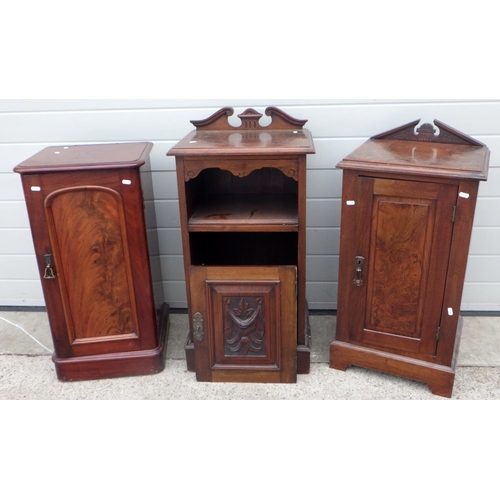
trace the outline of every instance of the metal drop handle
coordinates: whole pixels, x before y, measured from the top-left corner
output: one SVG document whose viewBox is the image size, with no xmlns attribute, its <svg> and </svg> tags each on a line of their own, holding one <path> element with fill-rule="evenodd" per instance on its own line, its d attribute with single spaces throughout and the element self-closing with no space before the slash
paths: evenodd
<svg viewBox="0 0 500 500">
<path fill-rule="evenodd" d="M 360 256 L 356 256 L 355 259 L 355 265 L 354 278 L 353 282 L 355 286 L 359 286 L 357 287 L 363 286 L 364 282 L 363 281 L 363 275 L 364 257 Z"/>
<path fill-rule="evenodd" d="M 52 267 L 52 255 L 50 254 L 46 254 L 44 255 L 45 265 L 44 274 L 43 278 L 46 279 L 55 279 L 55 275 L 54 271 Z"/>
</svg>

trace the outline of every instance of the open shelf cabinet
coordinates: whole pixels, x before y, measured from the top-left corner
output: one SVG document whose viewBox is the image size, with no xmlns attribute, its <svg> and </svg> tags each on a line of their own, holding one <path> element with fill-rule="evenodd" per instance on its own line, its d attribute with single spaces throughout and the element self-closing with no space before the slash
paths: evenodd
<svg viewBox="0 0 500 500">
<path fill-rule="evenodd" d="M 309 130 L 302 128 L 306 121 L 294 119 L 279 109 L 270 107 L 265 110 L 272 120 L 268 126 L 260 126 L 261 114 L 250 108 L 240 115 L 241 125 L 237 127 L 230 124 L 227 118 L 233 114 L 232 108 L 223 108 L 205 120 L 191 121 L 196 128 L 169 151 L 176 159 L 181 225 L 190 328 L 186 343 L 186 356 L 188 369 L 196 372 L 198 380 L 252 382 L 296 382 L 296 373 L 308 373 L 310 361 L 310 337 L 305 296 L 305 256 L 306 155 L 314 153 L 314 146 Z"/>
</svg>

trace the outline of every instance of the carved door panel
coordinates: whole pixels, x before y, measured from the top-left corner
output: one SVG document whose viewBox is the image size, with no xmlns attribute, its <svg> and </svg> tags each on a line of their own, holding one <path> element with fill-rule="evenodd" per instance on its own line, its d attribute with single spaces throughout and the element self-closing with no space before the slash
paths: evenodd
<svg viewBox="0 0 500 500">
<path fill-rule="evenodd" d="M 213 267 L 191 266 L 190 273 L 193 317 L 191 318 L 195 348 L 195 363 L 197 379 L 201 381 L 254 382 L 296 382 L 297 316 L 296 291 L 296 266 L 260 267 Z"/>
<path fill-rule="evenodd" d="M 436 351 L 437 335 L 440 322 L 451 240 L 454 210 L 457 194 L 457 184 L 434 183 L 373 178 L 360 176 L 358 180 L 358 193 L 356 231 L 356 255 L 352 256 L 353 272 L 349 306 L 350 314 L 349 321 L 352 340 L 376 347 L 386 347 L 406 352 L 434 355 Z"/>
</svg>

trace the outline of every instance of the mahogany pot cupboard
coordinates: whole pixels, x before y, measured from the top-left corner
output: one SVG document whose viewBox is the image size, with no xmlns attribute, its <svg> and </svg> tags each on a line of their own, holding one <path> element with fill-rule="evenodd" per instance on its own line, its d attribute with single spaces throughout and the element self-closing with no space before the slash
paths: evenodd
<svg viewBox="0 0 500 500">
<path fill-rule="evenodd" d="M 228 117 L 233 114 L 233 109 L 225 107 L 206 119 L 191 122 L 196 128 L 172 148 L 167 155 L 175 155 L 190 328 L 185 348 L 188 370 L 196 372 L 197 381 L 263 382 L 295 383 L 297 373 L 308 373 L 310 362 L 310 334 L 305 293 L 306 227 L 306 155 L 315 152 L 311 133 L 303 127 L 307 120 L 298 120 L 271 106 L 264 111 L 272 120 L 266 127 L 260 124 L 262 114 L 250 108 L 238 116 L 242 122 L 237 126 L 230 125 Z"/>
<path fill-rule="evenodd" d="M 336 165 L 343 170 L 338 301 L 336 336 L 330 347 L 330 367 L 342 370 L 355 365 L 405 377 L 427 383 L 434 394 L 451 398 L 461 329 L 460 307 L 479 182 L 487 179 L 489 151 L 486 146 L 438 121 L 417 127 L 419 120 L 373 137 Z"/>
<path fill-rule="evenodd" d="M 200 381 L 293 383 L 310 369 L 310 330 L 305 292 L 306 232 L 306 157 L 315 152 L 312 136 L 304 126 L 307 121 L 293 118 L 274 106 L 264 110 L 271 123 L 261 126 L 262 114 L 250 108 L 240 114 L 238 127 L 228 121 L 234 110 L 226 106 L 206 119 L 191 121 L 196 128 L 166 153 L 175 157 L 189 322 L 185 350 L 187 367 Z M 337 165 L 343 172 L 337 323 L 335 339 L 330 346 L 330 367 L 342 370 L 355 365 L 428 383 L 433 393 L 451 398 L 461 329 L 460 306 L 479 182 L 487 179 L 489 151 L 485 145 L 440 122 L 419 126 L 419 120 L 371 138 Z M 163 370 L 169 306 L 154 291 L 147 230 L 155 225 L 154 213 L 146 218 L 142 182 L 152 191 L 149 158 L 152 143 L 139 143 L 48 147 L 14 168 L 21 176 L 55 351 L 53 357 L 59 380 L 78 380 L 154 373 Z"/>
<path fill-rule="evenodd" d="M 54 346 L 53 360 L 59 380 L 80 380 L 155 373 L 163 369 L 169 306 L 159 298 L 156 306 L 153 290 L 141 178 L 150 185 L 149 154 L 153 144 L 141 143 L 47 147 L 13 169 L 21 175 L 36 255 Z M 152 225 L 156 225 L 154 217 L 150 217 Z"/>
</svg>

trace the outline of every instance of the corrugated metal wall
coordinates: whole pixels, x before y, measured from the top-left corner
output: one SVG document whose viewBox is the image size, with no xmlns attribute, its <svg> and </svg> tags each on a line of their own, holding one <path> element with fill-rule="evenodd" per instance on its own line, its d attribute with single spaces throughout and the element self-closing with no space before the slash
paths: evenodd
<svg viewBox="0 0 500 500">
<path fill-rule="evenodd" d="M 234 106 L 233 124 L 238 125 L 237 114 L 252 106 L 262 113 L 268 105 L 278 106 L 292 116 L 308 120 L 307 128 L 313 133 L 317 154 L 308 157 L 307 195 L 307 298 L 311 309 L 336 309 L 341 183 L 342 172 L 334 168 L 342 158 L 371 136 L 420 118 L 424 121 L 431 121 L 435 118 L 487 144 L 491 150 L 489 181 L 481 184 L 462 306 L 463 310 L 500 311 L 500 100 L 304 100 L 230 99 L 226 100 L 0 100 L 0 305 L 38 306 L 44 305 L 19 175 L 12 172 L 13 167 L 46 146 L 113 142 L 152 141 L 154 145 L 151 156 L 159 243 L 165 299 L 174 309 L 186 307 L 174 158 L 166 156 L 167 151 L 193 128 L 189 120 L 206 118 L 223 106 Z"/>
</svg>

